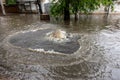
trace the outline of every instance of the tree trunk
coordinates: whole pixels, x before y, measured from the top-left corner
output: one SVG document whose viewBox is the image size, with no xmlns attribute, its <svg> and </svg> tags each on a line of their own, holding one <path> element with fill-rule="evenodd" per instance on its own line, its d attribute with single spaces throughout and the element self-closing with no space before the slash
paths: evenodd
<svg viewBox="0 0 120 80">
<path fill-rule="evenodd" d="M 70 4 L 69 0 L 65 0 L 65 4 L 64 11 L 64 19 L 65 21 L 70 20 L 70 15 L 69 6 L 69 2 Z"/>
<path fill-rule="evenodd" d="M 1 8 L 2 6 L 2 11 L 3 15 L 6 15 L 4 6 L 2 0 L 0 0 Z"/>
<path fill-rule="evenodd" d="M 78 10 L 76 6 L 74 14 L 75 16 L 75 21 L 78 20 L 78 14 L 77 16 Z"/>
<path fill-rule="evenodd" d="M 41 6 L 41 0 L 37 0 L 37 2 L 39 9 L 40 14 L 43 14 Z"/>
<path fill-rule="evenodd" d="M 76 12 L 74 15 L 75 15 L 75 20 L 78 20 L 78 16 Z"/>
</svg>

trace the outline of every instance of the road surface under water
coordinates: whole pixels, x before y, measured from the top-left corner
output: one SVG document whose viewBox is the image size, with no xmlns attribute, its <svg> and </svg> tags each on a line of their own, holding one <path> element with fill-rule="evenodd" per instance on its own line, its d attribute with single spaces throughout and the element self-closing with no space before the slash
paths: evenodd
<svg viewBox="0 0 120 80">
<path fill-rule="evenodd" d="M 56 22 L 52 21 L 50 22 L 46 22 L 40 21 L 38 15 L 27 15 L 23 14 L 19 15 L 18 14 L 14 15 L 6 16 L 1 16 L 0 19 L 0 79 L 3 80 L 119 80 L 120 78 L 119 73 L 120 75 L 120 28 L 120 16 L 118 15 L 109 15 L 107 19 L 104 15 L 81 15 L 79 20 L 76 22 L 72 21 L 66 24 L 63 22 Z M 47 28 L 54 29 L 60 29 L 64 30 L 68 33 L 75 34 L 79 34 L 81 38 L 77 40 L 80 46 L 80 47 L 71 54 L 58 54 L 53 52 L 55 51 L 48 51 L 48 52 L 33 50 L 26 49 L 26 47 L 22 44 L 23 47 L 15 45 L 12 41 L 10 41 L 12 38 L 15 39 L 22 37 L 20 36 L 21 32 L 34 31 L 46 29 L 49 29 Z M 29 40 L 34 43 L 34 38 L 29 38 L 27 39 L 33 39 L 33 40 Z M 17 38 L 13 35 L 16 35 L 17 33 Z M 60 46 L 56 49 L 59 50 Z M 77 45 L 73 45 L 72 47 L 76 46 Z M 37 40 L 36 37 L 35 40 Z M 23 40 L 23 35 L 22 38 Z"/>
</svg>

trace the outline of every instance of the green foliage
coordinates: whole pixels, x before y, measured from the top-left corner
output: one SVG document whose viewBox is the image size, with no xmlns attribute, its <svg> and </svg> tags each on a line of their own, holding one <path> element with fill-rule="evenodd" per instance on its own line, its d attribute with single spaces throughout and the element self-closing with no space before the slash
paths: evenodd
<svg viewBox="0 0 120 80">
<path fill-rule="evenodd" d="M 64 0 L 60 0 L 57 2 L 55 3 L 54 1 L 56 0 L 53 0 L 51 8 L 51 11 L 52 15 L 57 16 L 59 16 L 63 14 L 64 7 L 65 5 Z"/>
<path fill-rule="evenodd" d="M 68 0 L 66 1 L 69 1 L 69 10 L 71 14 L 74 14 L 78 12 L 79 11 L 83 13 L 89 13 L 97 9 L 102 5 L 105 6 L 110 6 L 113 10 L 113 0 Z M 54 16 L 60 16 L 64 14 L 63 12 L 65 7 L 67 6 L 65 6 L 66 2 L 65 4 L 66 0 L 58 0 L 54 0 L 52 1 L 51 10 L 51 14 Z"/>
<path fill-rule="evenodd" d="M 7 1 L 7 5 L 12 5 L 16 4 L 16 0 L 7 0 L 6 3 Z"/>
</svg>

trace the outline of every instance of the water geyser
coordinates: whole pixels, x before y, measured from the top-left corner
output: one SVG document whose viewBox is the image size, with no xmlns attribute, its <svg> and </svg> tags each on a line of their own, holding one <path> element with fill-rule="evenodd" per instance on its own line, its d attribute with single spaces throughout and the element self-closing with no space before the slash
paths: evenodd
<svg viewBox="0 0 120 80">
<path fill-rule="evenodd" d="M 59 29 L 57 30 L 56 30 L 50 33 L 49 36 L 50 37 L 58 39 L 65 39 L 66 37 L 66 32 Z"/>
</svg>

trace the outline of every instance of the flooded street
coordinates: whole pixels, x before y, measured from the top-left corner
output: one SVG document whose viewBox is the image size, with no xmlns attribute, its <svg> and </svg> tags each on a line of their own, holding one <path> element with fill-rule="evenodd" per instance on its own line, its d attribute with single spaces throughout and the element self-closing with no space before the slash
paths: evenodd
<svg viewBox="0 0 120 80">
<path fill-rule="evenodd" d="M 51 22 L 48 22 L 40 21 L 39 16 L 35 14 L 14 14 L 16 15 L 4 16 L 0 16 L 0 80 L 120 80 L 120 75 L 119 77 L 120 71 L 120 16 L 118 15 L 109 15 L 107 19 L 106 16 L 102 15 L 82 15 L 80 16 L 78 21 L 71 20 L 71 22 L 67 23 L 65 23 L 61 20 L 57 22 L 58 21 L 51 20 Z M 59 29 L 63 30 L 67 33 L 69 33 L 73 35 L 77 35 L 77 37 L 70 37 L 70 41 L 63 43 L 55 43 L 47 41 L 44 37 L 46 33 L 56 30 Z"/>
</svg>

